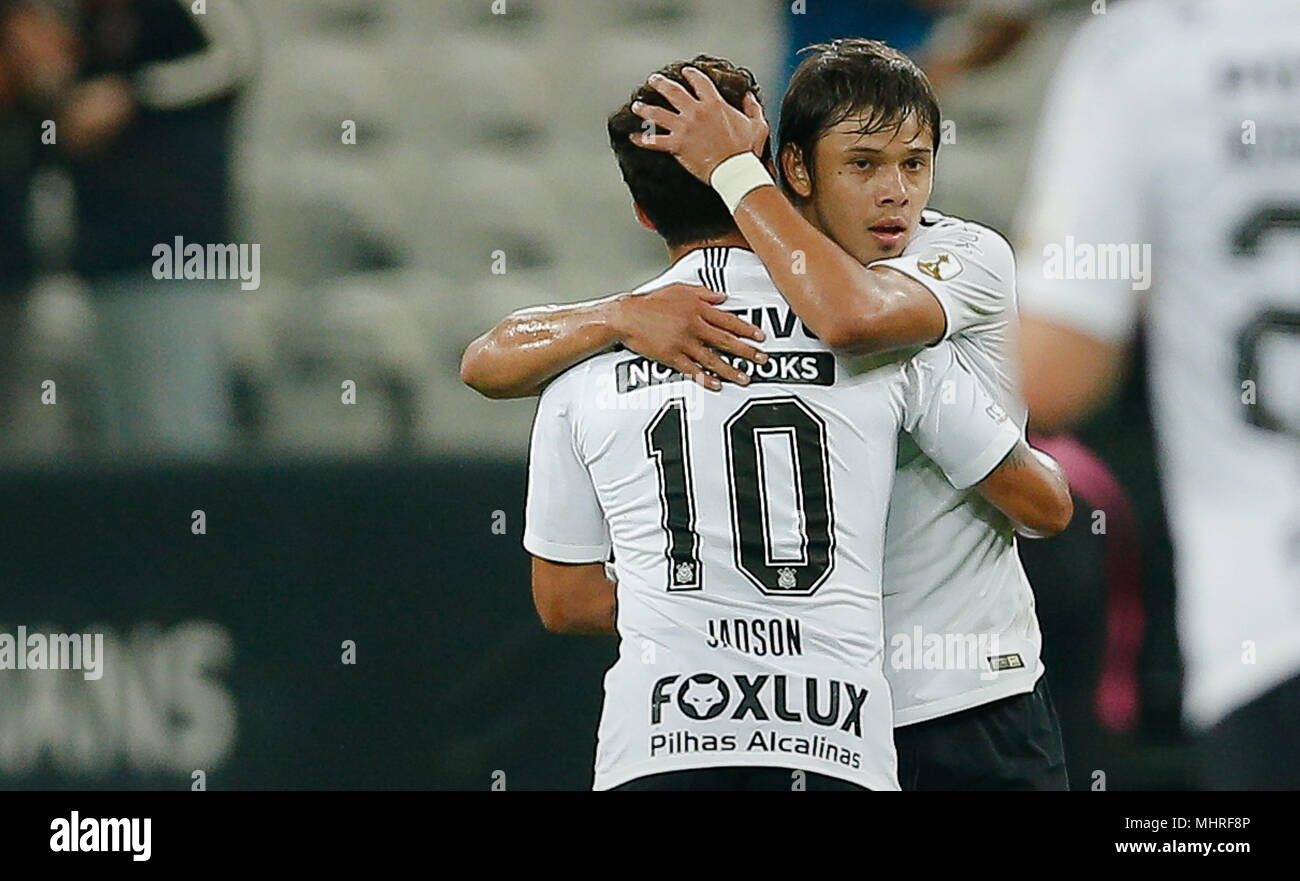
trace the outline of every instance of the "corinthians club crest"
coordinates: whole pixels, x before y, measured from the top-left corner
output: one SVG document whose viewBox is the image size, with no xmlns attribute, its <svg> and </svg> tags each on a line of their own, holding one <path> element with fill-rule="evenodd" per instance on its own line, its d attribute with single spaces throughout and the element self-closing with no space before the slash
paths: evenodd
<svg viewBox="0 0 1300 881">
<path fill-rule="evenodd" d="M 674 570 L 674 583 L 678 585 L 684 585 L 693 583 L 695 573 L 693 564 L 682 562 L 677 564 Z"/>
</svg>

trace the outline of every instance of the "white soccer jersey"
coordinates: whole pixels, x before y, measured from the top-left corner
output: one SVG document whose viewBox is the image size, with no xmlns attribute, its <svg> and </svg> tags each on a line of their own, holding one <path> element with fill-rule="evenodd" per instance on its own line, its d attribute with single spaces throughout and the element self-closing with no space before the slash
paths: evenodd
<svg viewBox="0 0 1300 881">
<path fill-rule="evenodd" d="M 1146 311 L 1153 411 L 1175 556 L 1180 641 L 1185 660 L 1185 717 L 1196 727 L 1208 726 L 1300 670 L 1300 33 L 1300 6 L 1291 1 L 1157 3 L 1132 1 L 1084 26 L 1065 56 L 1049 95 L 1023 216 L 1022 287 L 1026 311 L 1118 346 L 1130 339 L 1141 309 Z"/>
<path fill-rule="evenodd" d="M 874 789 L 898 789 L 889 688 L 882 672 L 881 569 L 886 514 L 900 428 L 907 428 L 956 484 L 966 486 L 985 477 L 1020 438 L 1018 430 L 944 345 L 906 361 L 885 358 L 841 360 L 802 327 L 754 254 L 739 248 L 707 248 L 690 252 L 642 290 L 682 280 L 727 290 L 729 309 L 740 309 L 769 332 L 769 363 L 753 369 L 754 382 L 713 393 L 630 352 L 614 351 L 590 359 L 562 374 L 543 393 L 534 424 L 524 545 L 530 553 L 552 561 L 578 563 L 606 560 L 612 546 L 617 574 L 619 656 L 606 675 L 595 768 L 595 789 L 607 789 L 642 776 L 675 770 L 735 765 L 787 767 L 824 773 Z"/>
<path fill-rule="evenodd" d="M 900 439 L 898 467 L 889 515 L 884 562 L 884 610 L 889 649 L 885 669 L 893 691 L 897 726 L 926 721 L 1031 690 L 1044 671 L 1034 596 L 1018 555 L 1014 530 L 1008 519 L 978 495 L 953 488 L 940 469 L 907 435 Z M 959 362 L 977 376 L 1023 432 L 1026 412 L 1016 387 L 1014 338 L 1016 317 L 1015 264 L 1010 246 L 1000 234 L 983 225 L 925 210 L 918 231 L 901 256 L 870 264 L 894 268 L 926 286 L 941 303 L 947 320 L 946 336 Z"/>
</svg>

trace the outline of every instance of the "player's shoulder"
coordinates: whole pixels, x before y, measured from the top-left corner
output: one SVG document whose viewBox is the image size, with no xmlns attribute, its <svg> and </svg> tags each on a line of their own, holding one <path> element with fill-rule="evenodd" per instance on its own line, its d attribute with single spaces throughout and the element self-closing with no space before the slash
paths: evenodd
<svg viewBox="0 0 1300 881">
<path fill-rule="evenodd" d="M 921 262 L 932 261 L 947 253 L 952 257 L 976 260 L 996 273 L 1014 275 L 1014 253 L 1008 238 L 993 227 L 926 207 L 920 218 L 917 248 Z"/>
<path fill-rule="evenodd" d="M 1008 245 L 1006 237 L 1000 232 L 992 227 L 982 223 L 942 212 L 936 209 L 927 207 L 922 212 L 919 224 L 921 231 L 936 238 L 952 238 L 980 245 L 988 243 Z"/>
<path fill-rule="evenodd" d="M 540 407 L 567 413 L 572 406 L 592 399 L 594 394 L 594 385 L 602 372 L 600 368 L 604 366 L 611 366 L 620 354 L 626 356 L 627 352 L 621 348 L 593 355 L 567 369 L 552 379 L 542 391 Z"/>
</svg>

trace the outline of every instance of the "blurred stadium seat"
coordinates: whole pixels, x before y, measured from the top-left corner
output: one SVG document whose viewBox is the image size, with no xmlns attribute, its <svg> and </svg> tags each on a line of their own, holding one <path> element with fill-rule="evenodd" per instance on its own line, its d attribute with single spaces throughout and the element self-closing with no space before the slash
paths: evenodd
<svg viewBox="0 0 1300 881">
<path fill-rule="evenodd" d="M 291 345 L 292 335 L 276 334 L 275 358 L 293 360 L 310 347 L 314 364 L 338 363 L 360 344 L 376 366 L 382 364 L 385 300 L 366 300 L 365 285 L 424 304 L 424 389 L 435 412 L 443 400 L 463 413 L 454 421 L 421 411 L 417 431 L 421 448 L 443 450 L 499 448 L 513 458 L 526 452 L 527 407 L 480 406 L 457 382 L 458 353 L 466 343 L 510 310 L 542 302 L 570 301 L 635 287 L 662 266 L 665 255 L 657 238 L 638 227 L 606 140 L 604 121 L 650 70 L 701 51 L 731 56 L 755 69 L 761 80 L 779 64 L 781 10 L 761 0 L 721 5 L 700 0 L 625 0 L 596 4 L 571 0 L 508 0 L 506 15 L 493 15 L 491 3 L 407 0 L 295 0 L 257 9 L 266 54 L 263 73 L 245 109 L 239 143 L 243 216 L 250 240 L 262 242 L 265 271 L 289 282 L 276 315 L 303 313 L 292 325 L 311 342 Z M 365 449 L 361 434 L 348 439 L 302 438 L 315 417 L 301 414 L 301 428 L 273 428 L 274 443 L 334 446 L 341 453 Z M 232 369 L 251 382 L 267 358 L 264 346 L 249 339 Z M 444 281 L 422 286 L 394 281 L 421 272 Z M 342 144 L 343 120 L 356 122 L 357 144 Z M 246 314 L 234 324 L 255 337 L 258 319 Z M 385 432 L 377 427 L 362 434 L 383 447 Z M 297 392 L 274 388 L 269 397 L 288 400 Z M 322 330 L 337 319 L 352 330 Z M 273 406 L 270 419 L 295 409 Z M 337 382 L 324 386 L 336 401 Z"/>
<path fill-rule="evenodd" d="M 13 436 L 14 448 L 8 451 L 15 458 L 25 460 L 47 459 L 71 452 L 84 443 L 93 426 L 94 416 L 86 400 L 75 391 L 83 386 L 89 370 L 88 354 L 91 350 L 94 320 L 82 283 L 72 274 L 56 274 L 39 279 L 26 305 L 26 344 L 17 361 L 21 382 L 40 385 L 48 380 L 53 380 L 56 404 L 48 406 L 30 395 L 19 398 L 20 411 L 13 416 L 19 429 Z"/>
<path fill-rule="evenodd" d="M 260 84 L 250 99 L 245 118 L 247 138 L 245 143 L 273 149 L 341 156 L 347 148 L 350 154 L 366 154 L 394 139 L 405 125 L 398 96 L 389 86 L 394 74 L 382 57 L 358 47 L 296 40 L 280 47 L 266 59 Z M 352 148 L 342 143 L 344 120 L 356 122 L 357 144 Z"/>
</svg>

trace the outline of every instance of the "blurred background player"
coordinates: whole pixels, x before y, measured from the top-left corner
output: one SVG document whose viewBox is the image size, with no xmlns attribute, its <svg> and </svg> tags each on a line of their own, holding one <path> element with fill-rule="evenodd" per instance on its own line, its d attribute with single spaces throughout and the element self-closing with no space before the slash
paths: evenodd
<svg viewBox="0 0 1300 881">
<path fill-rule="evenodd" d="M 534 429 L 525 545 L 534 556 L 534 591 L 544 619 L 557 631 L 608 630 L 615 607 L 621 654 L 608 674 L 596 765 L 596 788 L 791 789 L 790 768 L 809 771 L 808 789 L 838 788 L 836 779 L 871 789 L 897 789 L 879 598 L 883 528 L 900 422 L 935 459 L 954 483 L 965 488 L 986 475 L 980 489 L 1035 529 L 1059 529 L 1068 521 L 1069 495 L 1059 476 L 1029 454 L 1016 428 L 958 363 L 949 345 L 919 355 L 902 370 L 889 358 L 841 366 L 825 344 L 792 324 L 788 342 L 775 344 L 761 364 L 746 363 L 750 385 L 701 394 L 688 376 L 617 350 L 596 356 L 559 375 L 542 394 Z M 609 119 L 610 138 L 642 223 L 663 235 L 674 266 L 642 289 L 689 277 L 730 293 L 734 306 L 790 314 L 757 257 L 745 247 L 722 199 L 662 156 L 632 145 L 627 136 L 641 128 L 629 102 Z M 699 57 L 692 62 L 709 71 L 737 106 L 756 88 L 751 75 L 719 59 Z M 618 574 L 617 605 L 604 566 L 612 545 Z M 686 83 L 682 61 L 658 74 Z M 796 639 L 758 641 L 775 626 Z M 650 86 L 641 86 L 634 100 L 649 99 Z"/>
<path fill-rule="evenodd" d="M 1050 92 L 1021 226 L 1021 266 L 1026 390 L 1033 426 L 1046 432 L 1071 427 L 1104 403 L 1122 376 L 1128 345 L 1145 315 L 1148 363 L 1164 481 L 1176 550 L 1179 631 L 1186 663 L 1185 718 L 1201 735 L 1201 783 L 1215 789 L 1300 789 L 1300 753 L 1293 735 L 1300 720 L 1300 269 L 1300 14 L 1293 2 L 1125 3 L 1086 26 L 1066 54 Z"/>
</svg>

